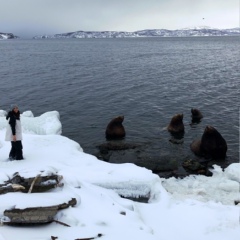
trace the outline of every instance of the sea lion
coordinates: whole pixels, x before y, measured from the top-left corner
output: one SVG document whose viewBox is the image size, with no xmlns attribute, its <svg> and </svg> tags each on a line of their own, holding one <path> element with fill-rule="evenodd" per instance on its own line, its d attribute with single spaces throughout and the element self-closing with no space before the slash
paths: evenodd
<svg viewBox="0 0 240 240">
<path fill-rule="evenodd" d="M 173 116 L 170 122 L 170 123 L 167 128 L 168 131 L 174 134 L 183 133 L 184 131 L 183 116 L 183 114 L 177 114 Z"/>
<path fill-rule="evenodd" d="M 197 155 L 202 156 L 206 158 L 220 159 L 224 159 L 226 156 L 227 148 L 227 144 L 225 140 L 222 136 L 214 127 L 210 126 L 206 126 L 206 127 L 202 136 L 201 140 L 194 140 L 190 146 L 191 150 Z"/>
<path fill-rule="evenodd" d="M 111 120 L 107 126 L 105 133 L 105 135 L 108 140 L 115 139 L 121 139 L 125 137 L 126 133 L 123 125 L 122 124 L 123 120 L 124 122 L 124 116 L 117 116 Z"/>
<path fill-rule="evenodd" d="M 203 117 L 202 113 L 197 109 L 196 108 L 192 108 L 191 110 L 192 116 L 191 115 L 192 119 L 192 122 L 200 122 L 200 121 Z"/>
</svg>

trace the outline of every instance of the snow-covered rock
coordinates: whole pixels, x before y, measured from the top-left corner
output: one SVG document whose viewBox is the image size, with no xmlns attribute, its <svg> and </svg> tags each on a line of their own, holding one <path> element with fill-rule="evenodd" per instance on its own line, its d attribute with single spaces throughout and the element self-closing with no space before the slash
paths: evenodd
<svg viewBox="0 0 240 240">
<path fill-rule="evenodd" d="M 0 40 L 9 39 L 13 39 L 18 38 L 18 37 L 11 33 L 4 33 L 0 32 Z"/>
</svg>

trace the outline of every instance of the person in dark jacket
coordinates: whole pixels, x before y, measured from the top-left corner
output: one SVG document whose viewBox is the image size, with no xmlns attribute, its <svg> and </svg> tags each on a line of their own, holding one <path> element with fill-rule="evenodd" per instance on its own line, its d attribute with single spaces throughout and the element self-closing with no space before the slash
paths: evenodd
<svg viewBox="0 0 240 240">
<path fill-rule="evenodd" d="M 14 160 L 12 159 L 21 160 L 23 159 L 23 155 L 22 148 L 23 150 L 22 141 L 22 131 L 20 119 L 20 112 L 17 105 L 13 104 L 15 105 L 11 105 L 11 111 L 9 111 L 6 117 L 6 119 L 8 122 L 7 127 L 5 140 L 7 141 L 11 141 L 11 149 L 9 155 L 9 159 Z"/>
</svg>

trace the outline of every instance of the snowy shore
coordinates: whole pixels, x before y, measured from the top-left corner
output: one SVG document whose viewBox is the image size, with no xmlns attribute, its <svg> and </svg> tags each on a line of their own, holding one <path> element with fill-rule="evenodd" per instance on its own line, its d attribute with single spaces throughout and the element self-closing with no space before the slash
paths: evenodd
<svg viewBox="0 0 240 240">
<path fill-rule="evenodd" d="M 214 166 L 213 177 L 198 176 L 194 175 L 181 179 L 172 178 L 168 179 L 160 178 L 149 170 L 132 164 L 112 164 L 100 161 L 94 156 L 85 153 L 79 144 L 61 135 L 62 129 L 59 112 L 55 111 L 45 113 L 40 116 L 35 117 L 31 111 L 25 112 L 20 116 L 23 128 L 23 145 L 24 161 L 8 161 L 8 155 L 10 148 L 10 143 L 5 141 L 6 124 L 5 111 L 0 110 L 0 185 L 9 179 L 16 172 L 25 177 L 34 177 L 38 174 L 44 175 L 57 174 L 63 176 L 63 186 L 44 193 L 33 193 L 29 194 L 17 192 L 0 195 L 0 216 L 1 222 L 8 221 L 3 213 L 5 209 L 18 208 L 23 209 L 29 207 L 49 206 L 59 204 L 72 198 L 77 198 L 77 205 L 58 212 L 55 219 L 71 226 L 71 227 L 62 226 L 54 222 L 45 225 L 35 226 L 24 226 L 18 227 L 4 225 L 0 226 L 0 240 L 12 240 L 17 238 L 27 240 L 47 240 L 54 236 L 59 240 L 69 240 L 96 237 L 100 232 L 102 240 L 136 239 L 141 240 L 170 240 L 181 239 L 190 240 L 194 239 L 209 240 L 238 240 L 240 236 L 240 225 L 239 221 L 240 205 L 234 205 L 234 200 L 239 200 L 240 168 L 240 163 L 232 164 L 223 171 L 219 166 Z M 149 203 L 143 203 L 132 201 L 119 196 L 128 197 L 149 197 Z"/>
</svg>

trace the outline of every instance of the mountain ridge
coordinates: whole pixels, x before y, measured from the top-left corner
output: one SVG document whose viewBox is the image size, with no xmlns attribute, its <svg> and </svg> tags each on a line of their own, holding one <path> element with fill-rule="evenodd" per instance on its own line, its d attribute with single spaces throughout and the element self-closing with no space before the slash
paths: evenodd
<svg viewBox="0 0 240 240">
<path fill-rule="evenodd" d="M 183 37 L 206 36 L 240 36 L 240 28 L 220 29 L 207 27 L 199 27 L 179 29 L 175 30 L 161 29 L 148 29 L 131 32 L 123 31 L 83 31 L 81 30 L 79 31 L 63 33 L 51 35 L 42 35 L 34 36 L 33 39 L 59 38 L 124 38 L 147 37 Z"/>
</svg>

